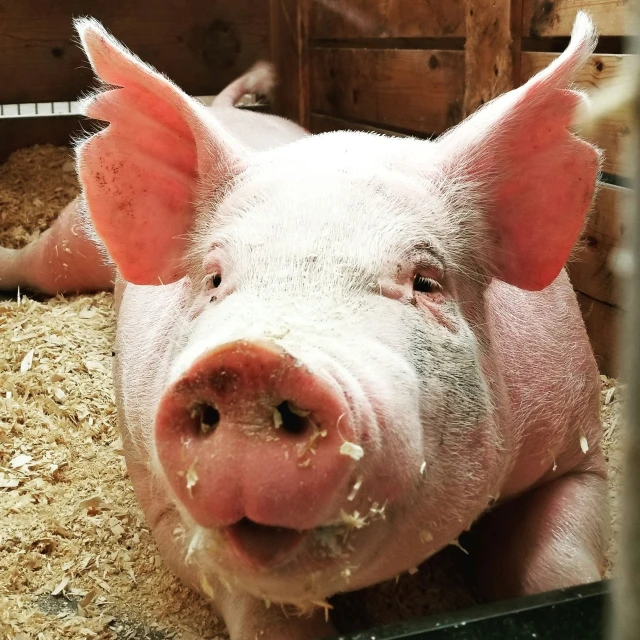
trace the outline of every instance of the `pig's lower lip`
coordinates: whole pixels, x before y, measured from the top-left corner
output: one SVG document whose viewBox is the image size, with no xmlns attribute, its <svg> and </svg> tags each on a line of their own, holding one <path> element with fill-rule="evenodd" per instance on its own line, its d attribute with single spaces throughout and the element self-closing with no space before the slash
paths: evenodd
<svg viewBox="0 0 640 640">
<path fill-rule="evenodd" d="M 289 558 L 306 540 L 310 532 L 259 524 L 245 518 L 233 525 L 227 526 L 224 530 L 228 541 L 237 555 L 250 564 L 259 568 L 263 568 L 275 565 Z"/>
</svg>

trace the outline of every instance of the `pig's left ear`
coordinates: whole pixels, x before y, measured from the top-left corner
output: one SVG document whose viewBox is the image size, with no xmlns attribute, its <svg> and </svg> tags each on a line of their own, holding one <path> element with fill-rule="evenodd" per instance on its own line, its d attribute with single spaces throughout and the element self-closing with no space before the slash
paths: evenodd
<svg viewBox="0 0 640 640">
<path fill-rule="evenodd" d="M 588 16 L 580 11 L 576 20 L 569 46 L 561 56 L 522 87 L 503 95 L 489 103 L 437 142 L 442 160 L 439 169 L 443 178 L 479 191 L 478 195 L 488 229 L 489 245 L 482 249 L 494 276 L 510 284 L 529 290 L 539 290 L 549 285 L 561 271 L 579 235 L 592 202 L 599 170 L 600 153 L 592 146 L 568 132 L 576 110 L 587 98 L 569 89 L 571 82 L 596 46 L 597 34 Z"/>
<path fill-rule="evenodd" d="M 78 170 L 90 216 L 96 231 L 124 279 L 135 284 L 154 285 L 173 282 L 184 275 L 187 238 L 193 227 L 199 190 L 215 191 L 222 188 L 242 169 L 244 152 L 235 141 L 231 140 L 202 106 L 159 73 L 132 54 L 95 20 L 81 18 L 75 25 L 86 53 L 96 74 L 106 87 L 82 102 L 83 113 L 89 117 L 109 122 L 108 127 L 80 144 L 77 150 Z"/>
</svg>

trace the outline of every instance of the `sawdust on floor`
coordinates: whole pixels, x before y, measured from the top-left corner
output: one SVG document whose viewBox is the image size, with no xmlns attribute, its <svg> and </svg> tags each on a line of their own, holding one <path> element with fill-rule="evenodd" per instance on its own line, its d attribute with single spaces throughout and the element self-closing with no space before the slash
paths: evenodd
<svg viewBox="0 0 640 640">
<path fill-rule="evenodd" d="M 12 154 L 5 163 L 0 165 L 0 247 L 17 248 L 33 240 L 43 231 L 47 229 L 63 207 L 71 201 L 79 192 L 73 156 L 68 148 L 49 145 L 38 145 L 33 147 L 19 150 Z"/>
<path fill-rule="evenodd" d="M 23 296 L 0 303 L 0 602 L 0 636 L 9 640 L 80 638 L 184 638 L 226 638 L 223 624 L 217 620 L 204 600 L 181 585 L 163 565 L 134 496 L 127 474 L 117 431 L 110 362 L 115 320 L 111 293 L 37 301 Z M 19 151 L 0 169 L 0 246 L 20 247 L 48 226 L 58 212 L 78 192 L 67 149 L 43 146 Z M 452 546 L 414 574 L 335 600 L 335 615 L 345 631 L 468 606 L 476 601 L 465 580 L 460 562 L 463 554 Z M 614 505 L 613 530 L 617 531 L 617 499 L 621 455 L 618 438 L 623 392 L 615 380 L 603 377 L 602 407 Z"/>
</svg>

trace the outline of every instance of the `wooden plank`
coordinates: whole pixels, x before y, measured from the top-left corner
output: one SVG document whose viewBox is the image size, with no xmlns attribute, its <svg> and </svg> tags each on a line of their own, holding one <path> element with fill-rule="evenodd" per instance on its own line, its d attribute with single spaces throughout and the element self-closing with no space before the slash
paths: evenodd
<svg viewBox="0 0 640 640">
<path fill-rule="evenodd" d="M 27 117 L 0 117 L 0 164 L 6 161 L 10 154 L 17 150 L 37 144 L 52 144 L 57 146 L 72 145 L 74 140 L 85 137 L 88 131 L 92 131 L 97 121 L 90 121 L 76 113 L 62 115 L 56 114 Z M 257 112 L 270 113 L 269 105 L 257 104 L 246 104 L 236 108 Z"/>
<path fill-rule="evenodd" d="M 623 151 L 631 135 L 630 124 L 623 116 L 614 114 L 605 118 L 588 138 L 606 152 L 603 170 L 608 173 L 626 176 L 630 176 L 630 168 L 624 160 Z M 577 85 L 587 91 L 598 89 L 605 82 L 615 84 L 616 80 L 624 81 L 622 74 L 626 56 L 622 55 L 602 55 L 592 55 L 588 62 L 583 68 L 577 78 Z M 559 55 L 552 53 L 530 52 L 523 52 L 521 60 L 521 82 L 523 83 L 554 60 Z"/>
<path fill-rule="evenodd" d="M 616 247 L 622 246 L 624 235 L 623 212 L 629 205 L 634 193 L 629 189 L 607 185 L 601 185 L 593 211 L 582 235 L 580 248 L 567 266 L 574 288 L 596 300 L 621 307 L 623 303 L 620 281 L 612 270 L 612 260 Z"/>
<path fill-rule="evenodd" d="M 619 364 L 617 354 L 619 338 L 623 312 L 615 306 L 605 304 L 581 293 L 576 293 L 592 348 L 601 373 L 611 377 L 617 377 L 619 373 Z"/>
<path fill-rule="evenodd" d="M 274 113 L 290 119 L 304 127 L 309 128 L 309 74 L 308 51 L 308 32 L 309 0 L 271 0 L 270 8 L 271 26 L 271 56 L 278 73 L 278 83 L 275 90 L 274 101 Z"/>
<path fill-rule="evenodd" d="M 466 0 L 466 29 L 467 37 L 465 47 L 465 91 L 463 109 L 463 117 L 468 116 L 479 107 L 499 95 L 513 88 L 511 37 L 511 0 Z"/>
<path fill-rule="evenodd" d="M 215 94 L 259 59 L 268 55 L 268 3 L 249 0 L 185 0 L 179 3 L 150 0 L 133 0 L 126 2 L 113 2 L 77 0 L 22 0 L 10 2 L 11 10 L 0 10 L 0 58 L 2 65 L 0 88 L 0 103 L 57 101 L 72 100 L 95 83 L 84 55 L 74 40 L 76 36 L 72 28 L 72 17 L 89 14 L 98 19 L 141 58 L 165 73 L 191 95 Z"/>
<path fill-rule="evenodd" d="M 310 132 L 316 134 L 339 130 L 348 131 L 360 131 L 378 133 L 394 137 L 408 137 L 404 134 L 386 129 L 355 122 L 312 113 L 310 119 Z"/>
<path fill-rule="evenodd" d="M 440 133 L 460 121 L 464 91 L 464 55 L 463 51 L 409 50 L 329 49 L 311 48 L 310 53 L 311 111 L 344 119 L 351 119 L 425 133 Z"/>
<path fill-rule="evenodd" d="M 316 0 L 312 3 L 310 17 L 310 37 L 316 39 L 340 39 L 364 37 L 389 38 L 398 37 L 465 37 L 464 0 L 389 0 Z"/>
<path fill-rule="evenodd" d="M 523 32 L 532 37 L 545 37 L 570 36 L 577 10 L 587 10 L 592 17 L 601 35 L 608 36 L 633 35 L 634 31 L 634 22 L 630 20 L 628 14 L 629 0 L 524 0 L 523 9 Z"/>
<path fill-rule="evenodd" d="M 61 116 L 5 118 L 0 118 L 0 164 L 6 161 L 10 154 L 19 149 L 38 144 L 53 144 L 57 146 L 71 145 L 73 139 L 82 134 L 82 121 L 86 127 L 87 121 L 79 115 L 63 115 Z"/>
<path fill-rule="evenodd" d="M 523 0 L 511 0 L 510 17 L 510 24 L 512 41 L 511 43 L 512 65 L 512 78 L 513 86 L 516 87 L 520 84 L 522 43 L 523 32 L 522 25 Z"/>
</svg>

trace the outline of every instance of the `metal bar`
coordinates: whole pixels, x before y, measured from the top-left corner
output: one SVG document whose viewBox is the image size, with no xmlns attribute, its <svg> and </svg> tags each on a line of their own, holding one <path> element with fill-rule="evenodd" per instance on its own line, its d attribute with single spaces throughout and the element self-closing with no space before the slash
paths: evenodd
<svg viewBox="0 0 640 640">
<path fill-rule="evenodd" d="M 55 116 L 60 115 L 79 115 L 79 104 L 76 100 L 66 102 L 26 103 L 11 105 L 6 105 L 0 104 L 0 117 L 22 117 L 26 118 Z M 254 111 L 270 113 L 270 106 L 267 104 L 255 102 L 257 103 L 238 104 L 236 108 Z M 212 96 L 197 97 L 197 99 L 205 105 L 210 105 L 212 100 Z"/>
<path fill-rule="evenodd" d="M 475 607 L 452 613 L 432 616 L 421 621 L 405 622 L 360 632 L 339 636 L 333 640 L 535 640 L 604 640 L 604 610 L 608 603 L 609 585 L 606 581 Z"/>
<path fill-rule="evenodd" d="M 613 640 L 636 640 L 640 635 L 640 274 L 637 269 L 640 262 L 640 167 L 640 65 L 638 61 L 640 50 L 640 0 L 635 0 L 630 7 L 632 13 L 629 17 L 635 21 L 637 26 L 634 37 L 629 39 L 628 52 L 636 55 L 633 80 L 635 93 L 631 107 L 634 123 L 632 146 L 629 150 L 630 161 L 634 163 L 636 198 L 634 210 L 626 212 L 629 232 L 627 246 L 622 248 L 618 271 L 625 285 L 627 315 L 624 329 L 621 353 L 624 377 L 628 386 L 626 413 L 625 454 L 622 489 L 622 518 L 619 556 L 611 622 Z"/>
</svg>

